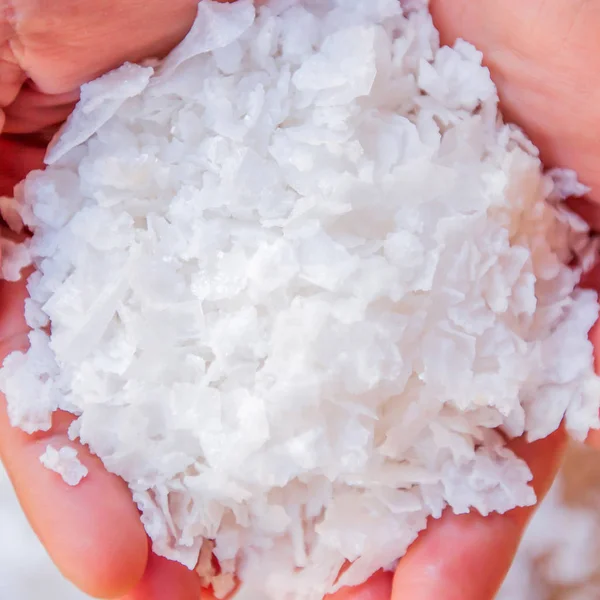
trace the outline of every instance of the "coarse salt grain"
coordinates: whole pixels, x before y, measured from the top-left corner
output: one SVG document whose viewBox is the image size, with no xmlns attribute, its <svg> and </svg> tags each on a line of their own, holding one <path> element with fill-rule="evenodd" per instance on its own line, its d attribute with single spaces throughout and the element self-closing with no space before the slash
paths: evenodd
<svg viewBox="0 0 600 600">
<path fill-rule="evenodd" d="M 71 486 L 77 486 L 88 474 L 88 469 L 79 461 L 77 450 L 69 446 L 64 446 L 57 450 L 53 445 L 49 444 L 44 452 L 40 457 L 40 461 L 46 468 L 59 474 L 66 483 Z"/>
<path fill-rule="evenodd" d="M 587 334 L 599 311 L 595 293 L 574 289 L 597 251 L 584 226 L 560 204 L 567 194 L 585 192 L 569 171 L 543 175 L 537 153 L 519 130 L 499 120 L 496 92 L 480 53 L 464 41 L 442 49 L 425 2 L 386 0 L 274 0 L 256 11 L 249 0 L 230 4 L 203 1 L 190 36 L 161 64 L 127 65 L 83 87 L 81 103 L 47 156 L 48 169 L 33 173 L 16 190 L 19 214 L 34 236 L 24 246 L 37 271 L 29 278 L 26 317 L 32 329 L 29 352 L 9 355 L 0 374 L 12 424 L 31 432 L 50 427 L 51 413 L 60 408 L 77 416 L 69 431 L 128 483 L 156 552 L 193 568 L 223 597 L 239 579 L 236 599 L 320 600 L 325 593 L 362 582 L 378 569 L 392 567 L 424 527 L 447 506 L 456 512 L 501 512 L 535 503 L 528 466 L 506 448 L 504 435 L 542 438 L 563 421 L 581 439 L 598 421 L 600 391 Z M 23 267 L 8 261 L 4 274 Z"/>
</svg>

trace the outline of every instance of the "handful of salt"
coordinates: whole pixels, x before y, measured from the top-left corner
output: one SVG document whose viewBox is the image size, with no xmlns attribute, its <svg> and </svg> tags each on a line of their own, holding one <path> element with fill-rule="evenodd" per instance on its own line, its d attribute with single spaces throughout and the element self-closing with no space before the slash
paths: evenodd
<svg viewBox="0 0 600 600">
<path fill-rule="evenodd" d="M 273 0 L 257 10 L 249 0 L 227 5 L 204 0 L 191 33 L 161 65 L 127 65 L 83 87 L 80 104 L 47 157 L 47 170 L 31 174 L 16 192 L 20 216 L 34 235 L 15 255 L 21 263 L 25 249 L 36 270 L 28 282 L 27 321 L 32 328 L 29 351 L 8 356 L 0 376 L 12 423 L 30 432 L 49 428 L 52 412 L 61 408 L 78 416 L 69 431 L 128 483 L 156 552 L 198 570 L 222 597 L 239 581 L 238 599 L 320 600 L 325 593 L 363 581 L 380 568 L 392 568 L 433 515 L 475 509 L 483 514 L 535 503 L 528 467 L 505 447 L 505 437 L 541 438 L 556 430 L 563 419 L 577 438 L 598 425 L 599 389 L 587 334 L 599 311 L 595 293 L 575 288 L 594 251 L 584 224 L 560 206 L 565 195 L 584 191 L 569 172 L 544 175 L 536 151 L 516 127 L 501 122 L 495 88 L 477 50 L 465 42 L 442 48 L 424 1 L 372 0 Z M 209 567 L 213 553 L 222 568 L 217 576 Z M 5 264 L 5 275 L 19 269 Z"/>
</svg>

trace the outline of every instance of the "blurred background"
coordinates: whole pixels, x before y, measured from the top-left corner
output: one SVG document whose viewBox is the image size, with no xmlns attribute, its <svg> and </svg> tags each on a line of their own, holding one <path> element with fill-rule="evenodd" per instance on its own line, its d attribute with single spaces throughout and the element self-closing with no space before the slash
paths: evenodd
<svg viewBox="0 0 600 600">
<path fill-rule="evenodd" d="M 517 558 L 497 600 L 600 600 L 600 457 L 598 451 L 573 443 L 568 453 L 561 475 L 529 526 Z"/>
<path fill-rule="evenodd" d="M 569 451 L 561 476 L 529 527 L 516 561 L 497 600 L 600 600 L 600 458 L 597 452 L 575 444 Z M 7 477 L 0 466 L 0 600 L 38 600 L 45 598 L 56 600 L 86 600 L 87 598 L 61 577 L 52 564 L 23 517 Z"/>
</svg>

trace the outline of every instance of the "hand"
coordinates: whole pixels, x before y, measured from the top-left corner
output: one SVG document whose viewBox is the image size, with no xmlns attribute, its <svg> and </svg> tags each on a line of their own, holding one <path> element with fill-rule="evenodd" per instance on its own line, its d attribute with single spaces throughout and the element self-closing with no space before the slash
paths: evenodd
<svg viewBox="0 0 600 600">
<path fill-rule="evenodd" d="M 9 193 L 14 183 L 40 164 L 46 139 L 70 112 L 80 84 L 123 62 L 167 52 L 185 33 L 194 18 L 197 0 L 149 0 L 57 0 L 41 9 L 35 0 L 15 0 L 9 26 L 0 20 L 0 49 L 5 35 L 13 40 L 7 62 L 1 63 L 0 107 L 4 107 L 5 137 L 0 143 L 1 193 Z M 106 473 L 97 459 L 80 447 L 80 457 L 91 472 L 78 488 L 68 488 L 37 460 L 50 438 L 58 445 L 66 443 L 67 415 L 57 416 L 52 432 L 31 437 L 10 428 L 4 411 L 0 411 L 0 453 L 33 527 L 63 573 L 89 594 L 115 598 L 127 593 L 127 600 L 197 600 L 197 580 L 187 569 L 149 554 L 145 535 L 126 487 L 115 477 Z M 487 51 L 509 117 L 525 127 L 550 163 L 576 168 L 588 184 L 593 184 L 594 170 L 587 160 L 596 154 L 592 149 L 594 126 L 590 75 L 596 72 L 583 64 L 595 56 L 595 32 L 600 24 L 600 15 L 585 18 L 587 37 L 567 25 L 582 1 L 558 0 L 547 2 L 532 0 L 529 5 L 548 5 L 547 14 L 539 16 L 516 0 L 478 0 L 432 0 L 433 10 L 447 42 L 459 34 Z M 380 600 L 408 598 L 412 600 L 491 600 L 509 566 L 531 510 L 519 509 L 505 516 L 445 515 L 425 532 L 403 560 L 395 576 L 380 573 L 359 589 L 341 591 L 334 600 Z M 24 285 L 0 283 L 0 359 L 26 343 L 26 327 L 23 317 Z M 553 480 L 565 440 L 561 432 L 531 446 L 518 441 L 514 448 L 529 463 L 535 475 L 536 490 L 542 496 Z M 556 40 L 565 38 L 562 60 L 549 65 L 546 56 L 555 57 Z M 545 47 L 532 42 L 532 22 L 547 39 Z M 583 87 L 588 113 L 580 108 Z M 554 84 L 551 91 L 540 92 L 543 83 Z M 569 76 L 570 87 L 555 84 Z M 582 72 L 579 80 L 571 68 L 578 66 Z M 506 14 L 516 14 L 520 21 L 506 19 Z M 564 48 L 571 48 L 572 58 L 568 59 Z M 553 74 L 547 83 L 543 73 Z M 525 55 L 524 63 L 513 57 Z M 25 83 L 25 70 L 32 80 Z M 568 119 L 556 117 L 566 112 Z"/>
<path fill-rule="evenodd" d="M 196 15 L 197 0 L 14 0 L 0 3 L 0 180 L 0 195 L 11 195 L 13 186 L 30 170 L 41 166 L 46 143 L 59 125 L 68 115 L 77 99 L 79 86 L 128 60 L 133 61 L 166 54 L 186 34 Z M 49 440 L 60 446 L 69 443 L 65 432 L 69 421 L 68 415 L 56 416 L 52 432 L 31 437 L 11 428 L 3 406 L 0 411 L 0 454 L 31 524 L 64 575 L 85 591 L 96 596 L 114 599 L 130 592 L 129 600 L 197 600 L 198 592 L 195 576 L 183 567 L 149 555 L 147 538 L 127 487 L 118 478 L 106 473 L 98 459 L 79 447 L 79 455 L 89 470 L 89 476 L 76 488 L 69 488 L 56 476 L 42 467 L 38 460 Z M 26 294 L 25 285 L 0 282 L 0 358 L 25 346 L 27 329 L 23 316 L 23 304 Z"/>
<path fill-rule="evenodd" d="M 458 37 L 464 38 L 482 50 L 499 91 L 503 110 L 507 119 L 520 125 L 540 149 L 546 165 L 573 168 L 592 190 L 587 201 L 578 201 L 575 207 L 595 227 L 600 226 L 600 172 L 595 164 L 600 152 L 600 75 L 600 38 L 596 37 L 600 26 L 600 2 L 581 0 L 431 0 L 431 9 L 443 42 L 451 44 Z M 503 516 L 482 517 L 477 515 L 455 516 L 447 513 L 424 533 L 402 561 L 394 579 L 392 600 L 492 600 L 512 561 L 525 526 L 533 511 L 520 509 Z M 515 449 L 529 464 L 534 474 L 536 491 L 541 498 L 554 477 L 565 442 L 560 431 L 549 438 L 532 445 L 517 442 Z M 600 288 L 600 269 L 587 282 L 593 287 Z M 592 331 L 592 341 L 599 340 L 598 335 Z"/>
</svg>

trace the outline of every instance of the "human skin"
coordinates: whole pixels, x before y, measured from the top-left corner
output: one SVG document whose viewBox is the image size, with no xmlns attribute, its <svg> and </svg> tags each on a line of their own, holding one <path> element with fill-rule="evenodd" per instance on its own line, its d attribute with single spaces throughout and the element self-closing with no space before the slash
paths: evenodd
<svg viewBox="0 0 600 600">
<path fill-rule="evenodd" d="M 0 0 L 0 165 L 0 194 L 10 195 L 13 185 L 32 169 L 40 166 L 47 141 L 72 110 L 80 85 L 127 60 L 134 61 L 165 54 L 185 35 L 195 16 L 197 0 Z M 522 126 L 540 149 L 547 165 L 574 168 L 592 189 L 588 202 L 579 205 L 592 223 L 598 223 L 594 204 L 600 201 L 600 172 L 594 167 L 600 144 L 600 75 L 600 0 L 431 0 L 432 11 L 444 43 L 462 37 L 476 44 L 485 54 L 508 118 Z M 0 454 L 32 526 L 65 576 L 93 596 L 130 600 L 197 600 L 200 592 L 196 576 L 180 565 L 153 556 L 126 486 L 84 448 L 78 450 L 90 473 L 80 486 L 71 489 L 39 463 L 39 457 L 50 438 L 56 446 L 68 443 L 65 432 L 70 417 L 58 414 L 51 432 L 29 436 L 10 427 L 4 408 L 0 405 Z M 380 573 L 359 589 L 341 591 L 333 600 L 492 600 L 511 562 L 532 510 L 519 509 L 502 516 L 444 515 L 423 533 L 393 574 Z M 24 284 L 0 282 L 0 358 L 25 346 L 27 328 L 23 319 Z M 565 444 L 565 434 L 558 432 L 549 438 L 531 445 L 519 440 L 512 445 L 533 470 L 535 488 L 542 497 L 556 474 Z"/>
</svg>

